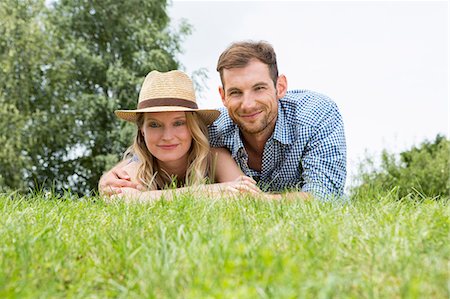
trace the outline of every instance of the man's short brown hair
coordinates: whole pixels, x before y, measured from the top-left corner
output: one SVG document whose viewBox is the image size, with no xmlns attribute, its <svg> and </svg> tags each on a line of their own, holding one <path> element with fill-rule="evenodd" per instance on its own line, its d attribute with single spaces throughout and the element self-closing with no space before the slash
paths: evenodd
<svg viewBox="0 0 450 299">
<path fill-rule="evenodd" d="M 222 84 L 224 87 L 223 76 L 223 70 L 226 69 L 245 67 L 252 59 L 256 59 L 267 65 L 269 69 L 269 73 L 275 85 L 278 77 L 278 70 L 277 66 L 276 55 L 272 45 L 264 41 L 242 41 L 233 43 L 220 55 L 217 66 L 217 71 L 219 72 Z"/>
</svg>

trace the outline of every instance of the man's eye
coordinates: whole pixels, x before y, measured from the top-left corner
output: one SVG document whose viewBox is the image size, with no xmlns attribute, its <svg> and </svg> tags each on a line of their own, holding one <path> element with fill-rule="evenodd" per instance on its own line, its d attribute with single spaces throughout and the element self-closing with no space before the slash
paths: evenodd
<svg viewBox="0 0 450 299">
<path fill-rule="evenodd" d="M 236 96 L 240 94 L 240 92 L 238 91 L 231 91 L 229 94 L 229 96 Z"/>
<path fill-rule="evenodd" d="M 257 91 L 260 91 L 265 90 L 265 87 L 263 86 L 258 86 L 254 89 Z"/>
</svg>

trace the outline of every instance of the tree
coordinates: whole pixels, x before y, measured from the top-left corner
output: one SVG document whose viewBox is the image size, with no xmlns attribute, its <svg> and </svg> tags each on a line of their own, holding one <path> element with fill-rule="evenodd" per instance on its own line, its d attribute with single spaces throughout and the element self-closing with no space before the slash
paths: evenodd
<svg viewBox="0 0 450 299">
<path fill-rule="evenodd" d="M 43 29 L 44 24 L 40 21 L 45 8 L 43 1 L 1 1 L 0 6 L 0 131 L 0 141 L 2 145 L 0 149 L 0 189 L 24 189 L 27 185 L 26 181 L 29 177 L 32 170 L 32 158 L 27 154 L 32 148 L 37 146 L 32 120 L 38 118 L 42 110 L 45 94 L 44 77 L 42 68 L 50 63 L 52 55 L 45 40 L 45 35 Z"/>
<path fill-rule="evenodd" d="M 175 58 L 180 51 L 182 38 L 190 33 L 190 27 L 184 23 L 177 29 L 169 28 L 170 20 L 166 12 L 167 2 L 138 0 L 123 1 L 115 0 L 61 0 L 46 8 L 44 1 L 35 0 L 23 1 L 8 0 L 1 3 L 0 18 L 5 24 L 5 29 L 0 39 L 2 78 L 7 78 L 6 83 L 0 85 L 0 100 L 3 108 L 0 113 L 14 115 L 15 123 L 0 121 L 0 131 L 12 149 L 0 151 L 0 157 L 5 158 L 1 165 L 3 174 L 0 183 L 15 189 L 29 187 L 52 187 L 58 190 L 70 187 L 74 192 L 83 193 L 95 189 L 101 173 L 118 161 L 120 153 L 132 142 L 134 127 L 116 119 L 112 111 L 135 106 L 140 85 L 148 72 L 155 69 L 163 71 L 180 68 L 179 62 Z M 17 153 L 22 157 L 16 164 Z M 13 134 L 10 127 L 15 125 Z"/>
</svg>

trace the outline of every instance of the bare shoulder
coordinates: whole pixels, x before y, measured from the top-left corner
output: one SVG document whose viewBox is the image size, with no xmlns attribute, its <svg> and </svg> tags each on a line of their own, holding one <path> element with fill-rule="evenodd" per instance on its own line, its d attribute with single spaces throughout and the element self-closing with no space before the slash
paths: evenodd
<svg viewBox="0 0 450 299">
<path fill-rule="evenodd" d="M 238 166 L 227 148 L 211 148 L 211 154 L 212 154 L 215 167 L 215 176 L 216 182 L 229 182 L 234 180 L 243 174 L 243 173 Z"/>
<path fill-rule="evenodd" d="M 230 151 L 226 148 L 211 148 L 210 151 L 213 156 L 229 156 L 231 155 Z"/>
</svg>

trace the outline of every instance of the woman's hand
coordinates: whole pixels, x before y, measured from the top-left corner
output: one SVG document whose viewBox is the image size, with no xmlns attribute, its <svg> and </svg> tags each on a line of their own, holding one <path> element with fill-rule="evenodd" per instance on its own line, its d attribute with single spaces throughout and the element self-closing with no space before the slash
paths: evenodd
<svg viewBox="0 0 450 299">
<path fill-rule="evenodd" d="M 245 193 L 258 194 L 262 193 L 262 192 L 257 185 L 255 180 L 250 177 L 243 175 L 241 175 L 233 181 L 226 183 L 226 187 L 225 191 L 231 192 L 234 193 Z"/>
</svg>

